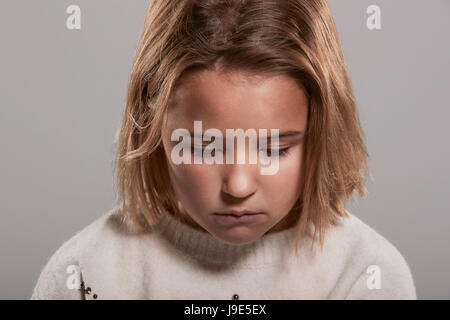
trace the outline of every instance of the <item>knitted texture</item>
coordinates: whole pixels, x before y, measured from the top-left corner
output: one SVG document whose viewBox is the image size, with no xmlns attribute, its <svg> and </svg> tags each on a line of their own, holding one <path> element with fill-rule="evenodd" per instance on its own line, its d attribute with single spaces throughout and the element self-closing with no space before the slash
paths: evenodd
<svg viewBox="0 0 450 320">
<path fill-rule="evenodd" d="M 236 293 L 241 300 L 260 299 L 417 299 L 416 291 L 410 269 L 402 255 L 389 241 L 349 212 L 349 218 L 342 218 L 340 223 L 328 229 L 323 247 L 315 245 L 311 251 L 312 233 L 307 231 L 300 240 L 298 256 L 288 244 L 294 235 L 294 227 L 265 235 L 252 243 L 241 245 L 232 245 L 221 242 L 209 234 L 180 222 L 170 214 L 164 214 L 155 226 L 139 232 L 121 220 L 119 209 L 115 208 L 90 224 L 64 243 L 50 258 L 41 273 L 32 294 L 31 299 L 95 299 L 114 299 L 231 299 Z M 73 286 L 78 280 L 90 289 L 88 293 Z M 75 268 L 80 272 L 69 272 Z"/>
</svg>

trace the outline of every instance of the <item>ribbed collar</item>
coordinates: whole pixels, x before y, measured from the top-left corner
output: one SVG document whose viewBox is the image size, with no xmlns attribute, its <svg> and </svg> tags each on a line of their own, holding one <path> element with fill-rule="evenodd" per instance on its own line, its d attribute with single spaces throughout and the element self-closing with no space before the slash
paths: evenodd
<svg viewBox="0 0 450 320">
<path fill-rule="evenodd" d="M 198 230 L 182 222 L 170 214 L 167 213 L 161 216 L 154 228 L 158 233 L 166 239 L 186 256 L 205 264 L 227 266 L 239 264 L 245 267 L 248 267 L 280 263 L 294 254 L 293 247 L 289 246 L 295 232 L 295 226 L 289 228 L 284 230 L 267 234 L 251 243 L 240 245 L 233 245 L 225 243 L 217 239 L 209 233 Z"/>
</svg>

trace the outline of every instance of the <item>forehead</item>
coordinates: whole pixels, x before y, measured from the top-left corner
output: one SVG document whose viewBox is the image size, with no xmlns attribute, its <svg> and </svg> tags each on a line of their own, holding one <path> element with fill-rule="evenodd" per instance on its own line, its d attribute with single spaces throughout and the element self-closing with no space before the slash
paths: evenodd
<svg viewBox="0 0 450 320">
<path fill-rule="evenodd" d="M 308 103 L 305 91 L 298 80 L 286 75 L 256 75 L 238 71 L 196 70 L 183 75 L 172 95 L 169 108 L 169 125 L 181 127 L 193 127 L 193 120 L 202 120 L 204 129 L 212 127 L 221 129 L 230 128 L 241 128 L 245 129 L 252 128 L 278 128 L 282 130 L 289 130 L 304 129 L 306 124 L 307 110 Z"/>
</svg>

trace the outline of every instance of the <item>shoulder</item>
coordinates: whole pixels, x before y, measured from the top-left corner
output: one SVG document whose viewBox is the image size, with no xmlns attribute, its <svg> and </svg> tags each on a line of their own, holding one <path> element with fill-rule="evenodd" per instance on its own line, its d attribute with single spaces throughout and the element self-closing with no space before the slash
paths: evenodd
<svg viewBox="0 0 450 320">
<path fill-rule="evenodd" d="M 67 240 L 63 242 L 60 246 L 50 257 L 41 272 L 32 293 L 31 299 L 83 299 L 84 296 L 79 288 L 80 281 L 83 281 L 82 267 L 86 260 L 98 254 L 109 244 L 117 242 L 117 239 L 125 234 L 132 234 L 135 232 L 131 225 L 123 221 L 119 209 L 115 207 L 90 223 Z"/>
<path fill-rule="evenodd" d="M 411 271 L 408 264 L 403 256 L 393 244 L 373 228 L 365 223 L 355 215 L 347 211 L 349 217 L 341 219 L 339 224 L 330 228 L 329 232 L 326 236 L 328 240 L 328 246 L 340 254 L 343 259 L 343 263 L 347 266 L 343 271 L 343 278 L 348 281 L 341 289 L 345 297 L 349 299 L 416 299 L 416 292 Z"/>
</svg>

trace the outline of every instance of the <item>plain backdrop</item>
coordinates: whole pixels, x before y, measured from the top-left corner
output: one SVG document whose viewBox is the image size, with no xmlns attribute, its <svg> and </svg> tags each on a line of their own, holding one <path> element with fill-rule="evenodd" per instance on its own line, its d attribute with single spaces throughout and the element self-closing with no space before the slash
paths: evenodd
<svg viewBox="0 0 450 320">
<path fill-rule="evenodd" d="M 126 88 L 149 0 L 128 1 L 110 0 L 83 1 L 47 0 L 1 0 L 0 5 L 0 215 L 0 299 L 28 299 L 42 269 L 50 257 L 63 242 L 114 206 L 116 199 L 112 173 L 113 140 L 125 106 Z M 367 183 L 368 197 L 348 202 L 347 208 L 394 244 L 406 259 L 413 273 L 419 299 L 450 299 L 450 208 L 449 201 L 450 179 L 449 171 L 450 103 L 450 0 L 330 0 L 356 97 L 370 155 L 369 164 L 373 179 Z M 81 7 L 81 30 L 66 29 L 66 7 L 75 3 Z M 373 3 L 381 8 L 381 30 L 370 30 L 366 27 L 367 7 Z"/>
</svg>

